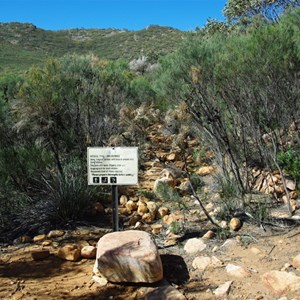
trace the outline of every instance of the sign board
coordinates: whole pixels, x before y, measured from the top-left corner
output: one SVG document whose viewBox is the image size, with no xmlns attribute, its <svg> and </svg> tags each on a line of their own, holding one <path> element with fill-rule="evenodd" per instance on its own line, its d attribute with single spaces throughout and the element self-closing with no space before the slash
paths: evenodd
<svg viewBox="0 0 300 300">
<path fill-rule="evenodd" d="M 88 180 L 88 185 L 134 185 L 138 184 L 138 147 L 114 147 L 110 148 L 94 147 L 88 147 L 87 150 Z"/>
</svg>

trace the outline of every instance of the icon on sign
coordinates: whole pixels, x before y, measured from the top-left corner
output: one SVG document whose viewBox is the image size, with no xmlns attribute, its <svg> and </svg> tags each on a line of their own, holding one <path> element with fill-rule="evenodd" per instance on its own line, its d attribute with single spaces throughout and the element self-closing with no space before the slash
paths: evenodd
<svg viewBox="0 0 300 300">
<path fill-rule="evenodd" d="M 98 177 L 93 177 L 93 183 L 99 183 L 100 182 L 100 178 Z"/>
<path fill-rule="evenodd" d="M 111 177 L 110 179 L 110 183 L 114 184 L 117 183 L 117 178 L 115 177 Z"/>
<path fill-rule="evenodd" d="M 101 177 L 101 182 L 104 183 L 108 183 L 108 177 Z"/>
</svg>

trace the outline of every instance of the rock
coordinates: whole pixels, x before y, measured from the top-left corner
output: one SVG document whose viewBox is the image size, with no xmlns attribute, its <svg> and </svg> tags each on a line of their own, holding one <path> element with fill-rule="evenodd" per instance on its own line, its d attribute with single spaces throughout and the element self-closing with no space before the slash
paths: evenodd
<svg viewBox="0 0 300 300">
<path fill-rule="evenodd" d="M 296 189 L 296 185 L 294 181 L 287 179 L 286 182 L 286 187 L 291 191 L 295 191 Z"/>
<path fill-rule="evenodd" d="M 230 238 L 231 239 L 227 239 L 220 247 L 221 248 L 232 248 L 236 247 L 238 243 L 236 239 Z"/>
<path fill-rule="evenodd" d="M 79 248 L 80 250 L 86 246 L 90 246 L 90 244 L 85 240 L 81 240 L 76 243 L 76 244 Z"/>
<path fill-rule="evenodd" d="M 185 243 L 184 249 L 187 253 L 192 254 L 203 251 L 206 247 L 206 244 L 201 239 L 197 238 L 194 238 L 187 240 L 186 245 Z"/>
<path fill-rule="evenodd" d="M 32 252 L 31 251 L 31 255 L 33 259 L 34 260 L 42 260 L 47 258 L 51 255 L 50 254 L 49 250 L 45 249 L 40 249 L 42 250 L 36 250 Z"/>
<path fill-rule="evenodd" d="M 297 255 L 297 256 L 293 258 L 292 263 L 293 267 L 297 269 L 300 269 L 300 254 Z"/>
<path fill-rule="evenodd" d="M 187 195 L 188 195 L 192 194 L 192 191 L 191 184 L 189 180 L 188 180 L 181 182 L 182 183 L 178 186 L 180 187 L 178 187 L 182 194 Z"/>
<path fill-rule="evenodd" d="M 93 274 L 92 280 L 100 286 L 106 286 L 108 282 L 106 278 L 100 276 L 94 275 Z"/>
<path fill-rule="evenodd" d="M 149 211 L 151 213 L 155 215 L 156 215 L 156 214 L 158 210 L 157 204 L 156 203 L 152 201 L 148 201 L 146 204 Z"/>
<path fill-rule="evenodd" d="M 94 259 L 96 258 L 96 254 L 97 248 L 93 246 L 89 246 L 91 245 L 87 246 L 84 246 L 81 250 L 81 257 L 90 259 Z"/>
<path fill-rule="evenodd" d="M 81 253 L 80 248 L 76 245 L 68 244 L 62 247 L 58 250 L 58 257 L 60 257 L 62 259 L 70 261 L 77 261 L 80 259 Z"/>
<path fill-rule="evenodd" d="M 153 213 L 147 212 L 149 213 L 145 213 L 142 217 L 142 221 L 147 222 L 145 223 L 149 223 L 148 224 L 153 222 L 155 218 L 155 215 Z"/>
<path fill-rule="evenodd" d="M 156 191 L 157 193 L 158 186 L 161 184 L 166 184 L 172 187 L 175 187 L 177 182 L 176 179 L 173 174 L 169 171 L 165 169 L 162 172 L 162 176 L 164 177 L 155 180 L 153 189 L 155 193 Z"/>
<path fill-rule="evenodd" d="M 214 169 L 214 167 L 210 166 L 203 166 L 201 167 L 200 167 L 198 171 L 196 173 L 201 176 L 205 176 L 210 174 L 213 173 Z"/>
<path fill-rule="evenodd" d="M 185 218 L 183 214 L 176 214 L 172 213 L 172 214 L 164 216 L 163 218 L 163 222 L 168 225 L 169 225 L 175 222 L 183 221 Z"/>
<path fill-rule="evenodd" d="M 152 239 L 150 234 L 142 231 L 132 230 L 127 231 L 108 233 L 101 238 L 98 242 L 97 254 L 94 269 L 98 270 L 108 281 L 115 282 L 140 282 L 151 283 L 159 281 L 163 278 L 163 274 L 162 263 L 156 246 Z"/>
<path fill-rule="evenodd" d="M 204 271 L 211 263 L 211 258 L 206 256 L 198 256 L 200 257 L 196 257 L 193 261 L 192 264 L 193 268 L 198 269 L 200 271 Z"/>
<path fill-rule="evenodd" d="M 219 226 L 224 229 L 228 228 L 228 224 L 227 221 L 223 220 L 220 222 L 219 221 Z"/>
<path fill-rule="evenodd" d="M 121 206 L 125 207 L 126 203 L 127 203 L 128 199 L 126 195 L 121 195 L 120 200 L 119 201 Z"/>
<path fill-rule="evenodd" d="M 211 259 L 211 265 L 214 267 L 219 267 L 223 266 L 223 262 L 215 256 L 212 256 Z"/>
<path fill-rule="evenodd" d="M 49 232 L 47 236 L 49 238 L 53 238 L 62 237 L 65 233 L 65 231 L 61 230 L 53 230 Z"/>
<path fill-rule="evenodd" d="M 169 209 L 166 207 L 161 207 L 159 208 L 158 209 L 157 216 L 160 218 L 162 218 L 167 215 L 169 214 Z"/>
<path fill-rule="evenodd" d="M 168 154 L 166 158 L 167 161 L 174 161 L 178 159 L 179 158 L 178 155 L 179 157 L 178 153 L 174 152 L 173 152 L 169 154 Z"/>
<path fill-rule="evenodd" d="M 147 205 L 144 203 L 140 203 L 138 206 L 137 213 L 141 216 L 142 216 L 149 211 Z"/>
<path fill-rule="evenodd" d="M 131 226 L 135 226 L 137 222 L 141 220 L 141 216 L 139 215 L 133 215 L 129 220 L 129 225 Z"/>
<path fill-rule="evenodd" d="M 296 198 L 297 200 L 298 195 L 296 191 L 291 191 L 290 194 L 290 198 L 295 200 Z"/>
<path fill-rule="evenodd" d="M 300 277 L 295 275 L 291 273 L 280 271 L 273 270 L 264 274 L 263 273 L 262 280 L 263 283 L 270 292 L 276 295 L 282 295 L 287 293 L 296 291 L 300 289 Z"/>
<path fill-rule="evenodd" d="M 44 240 L 48 237 L 44 234 L 40 234 L 42 235 L 38 235 L 33 238 L 33 242 L 39 242 Z"/>
<path fill-rule="evenodd" d="M 52 244 L 52 240 L 46 240 L 42 242 L 42 246 L 47 247 L 45 246 L 50 246 Z"/>
<path fill-rule="evenodd" d="M 137 210 L 138 206 L 137 203 L 131 200 L 129 200 L 125 205 L 125 206 L 129 213 L 131 213 L 133 211 Z"/>
<path fill-rule="evenodd" d="M 187 298 L 174 287 L 170 285 L 166 285 L 156 288 L 152 291 L 147 293 L 144 299 L 147 300 L 186 300 Z"/>
<path fill-rule="evenodd" d="M 225 269 L 226 269 L 226 272 L 230 275 L 237 278 L 245 278 L 250 276 L 250 272 L 243 267 L 234 265 L 232 264 L 228 264 Z"/>
<path fill-rule="evenodd" d="M 214 292 L 213 292 L 216 297 L 219 298 L 223 298 L 229 294 L 230 288 L 233 282 L 234 281 L 228 281 L 218 287 Z"/>
<path fill-rule="evenodd" d="M 202 237 L 204 239 L 211 239 L 215 237 L 215 233 L 211 230 L 207 231 Z"/>
<path fill-rule="evenodd" d="M 157 234 L 160 233 L 163 227 L 163 225 L 159 224 L 153 224 L 152 226 L 151 224 L 152 232 L 153 234 Z"/>
<path fill-rule="evenodd" d="M 238 231 L 242 226 L 242 223 L 240 219 L 238 218 L 232 218 L 230 221 L 229 225 L 230 229 L 234 231 Z"/>
</svg>

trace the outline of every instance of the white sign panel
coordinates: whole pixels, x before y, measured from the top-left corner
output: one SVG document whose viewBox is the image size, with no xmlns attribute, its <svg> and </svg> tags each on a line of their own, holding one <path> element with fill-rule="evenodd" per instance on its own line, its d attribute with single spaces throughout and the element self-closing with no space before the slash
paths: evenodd
<svg viewBox="0 0 300 300">
<path fill-rule="evenodd" d="M 92 147 L 87 148 L 88 181 L 88 185 L 134 185 L 138 184 L 138 147 L 116 147 L 110 148 Z"/>
</svg>

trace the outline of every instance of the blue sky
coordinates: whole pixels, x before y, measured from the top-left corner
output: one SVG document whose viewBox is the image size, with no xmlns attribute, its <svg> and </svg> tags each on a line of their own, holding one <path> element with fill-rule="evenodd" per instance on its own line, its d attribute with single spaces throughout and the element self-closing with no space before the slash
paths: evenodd
<svg viewBox="0 0 300 300">
<path fill-rule="evenodd" d="M 194 30 L 197 26 L 202 27 L 206 22 L 208 18 L 223 20 L 222 10 L 227 0 L 51 0 L 0 0 L 0 22 L 27 22 L 32 23 L 38 27 L 50 30 L 55 30 L 73 28 L 111 28 L 135 30 L 143 29 L 149 25 L 154 25 L 169 26 L 183 30 Z"/>
</svg>

